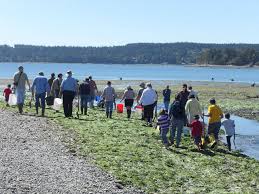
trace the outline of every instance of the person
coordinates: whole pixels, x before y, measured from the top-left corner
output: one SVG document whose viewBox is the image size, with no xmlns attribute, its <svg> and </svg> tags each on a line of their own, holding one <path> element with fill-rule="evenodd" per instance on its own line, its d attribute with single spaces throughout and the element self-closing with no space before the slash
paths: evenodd
<svg viewBox="0 0 259 194">
<path fill-rule="evenodd" d="M 109 81 L 108 80 L 107 85 L 104 90 L 101 96 L 105 99 L 106 114 L 107 118 L 112 118 L 113 107 L 114 99 L 116 95 L 115 90 L 111 85 L 111 82 Z"/>
<path fill-rule="evenodd" d="M 90 101 L 91 99 L 90 103 L 90 107 L 93 108 L 94 107 L 94 103 L 96 91 L 97 93 L 98 91 L 96 83 L 92 78 L 92 76 L 89 76 L 90 91 L 90 97 L 91 97 Z"/>
<path fill-rule="evenodd" d="M 213 143 L 212 147 L 215 147 L 217 145 L 219 137 L 219 133 L 221 125 L 221 120 L 223 117 L 223 113 L 221 109 L 217 104 L 216 106 L 216 101 L 214 98 L 210 99 L 210 106 L 208 108 L 208 113 L 203 115 L 209 117 L 209 119 L 208 124 L 209 122 L 208 129 L 208 135 L 209 135 L 213 134 L 215 139 L 215 143 Z"/>
<path fill-rule="evenodd" d="M 224 126 L 226 138 L 229 151 L 231 151 L 231 137 L 235 135 L 235 124 L 234 120 L 230 119 L 230 114 L 228 113 L 225 114 L 225 119 L 222 123 L 223 127 Z"/>
<path fill-rule="evenodd" d="M 50 89 L 52 86 L 53 82 L 55 79 L 55 73 L 51 73 L 51 76 L 49 80 L 48 78 L 48 82 Z M 50 96 L 51 94 L 49 91 L 47 95 Z"/>
<path fill-rule="evenodd" d="M 179 95 L 176 95 L 174 102 L 171 105 L 169 111 L 170 123 L 171 121 L 170 139 L 171 144 L 172 146 L 174 144 L 175 134 L 177 130 L 176 144 L 176 147 L 179 147 L 181 141 L 181 137 L 185 120 L 185 115 L 183 110 L 181 106 L 180 97 Z"/>
<path fill-rule="evenodd" d="M 203 129 L 203 124 L 199 121 L 200 117 L 199 115 L 195 115 L 194 118 L 194 120 L 187 126 L 191 127 L 191 134 L 195 144 L 197 146 L 198 150 L 201 150 L 202 146 L 202 142 L 201 140 Z"/>
<path fill-rule="evenodd" d="M 159 114 L 158 120 L 157 123 L 157 127 L 158 125 L 160 129 L 160 133 L 162 140 L 162 141 L 165 147 L 168 148 L 169 144 L 167 136 L 169 129 L 170 124 L 170 120 L 169 115 L 168 115 L 166 110 L 164 109 L 162 109 Z"/>
<path fill-rule="evenodd" d="M 165 111 L 169 112 L 168 111 L 170 103 L 171 90 L 169 89 L 169 85 L 167 85 L 166 89 L 163 90 L 163 96 L 164 100 L 163 98 L 164 103 Z"/>
<path fill-rule="evenodd" d="M 136 100 L 137 104 L 140 104 L 139 101 L 145 88 L 145 83 L 143 82 L 139 85 L 140 87 L 137 94 Z M 144 113 L 142 110 L 141 119 L 142 120 L 144 120 Z"/>
<path fill-rule="evenodd" d="M 130 119 L 131 115 L 131 111 L 134 101 L 135 94 L 133 88 L 132 90 L 131 86 L 128 86 L 126 90 L 124 92 L 123 96 L 121 100 L 121 103 L 124 99 L 125 106 L 127 110 L 127 118 Z"/>
<path fill-rule="evenodd" d="M 144 90 L 139 101 L 139 103 L 143 106 L 144 110 L 144 118 L 146 121 L 148 126 L 152 127 L 152 123 L 154 108 L 154 103 L 155 103 L 157 99 L 157 95 L 154 89 L 152 89 L 152 87 L 151 83 L 147 83 L 146 85 L 146 89 L 144 89 Z"/>
<path fill-rule="evenodd" d="M 72 76 L 72 71 L 68 70 L 70 71 L 67 71 L 67 78 L 63 80 L 61 84 L 61 88 L 60 92 L 61 92 L 60 96 L 63 96 L 63 105 L 64 113 L 65 117 L 72 117 L 73 107 L 73 101 L 78 88 L 76 78 L 75 80 Z"/>
<path fill-rule="evenodd" d="M 89 101 L 90 103 L 91 98 L 90 93 L 90 89 L 89 78 L 86 78 L 84 82 L 80 84 L 79 88 L 79 92 L 81 100 L 81 114 L 87 115 L 88 103 Z"/>
<path fill-rule="evenodd" d="M 3 96 L 5 97 L 6 105 L 6 106 L 10 106 L 9 105 L 8 103 L 10 94 L 12 93 L 11 84 L 9 84 L 8 83 L 7 88 L 5 88 L 3 92 Z"/>
<path fill-rule="evenodd" d="M 189 97 L 190 95 L 194 95 L 197 100 L 199 101 L 198 94 L 197 92 L 193 90 L 192 86 L 189 86 L 188 89 L 189 93 Z"/>
<path fill-rule="evenodd" d="M 55 98 L 60 98 L 60 88 L 62 87 L 60 87 L 63 80 L 63 74 L 61 73 L 59 73 L 57 78 L 53 81 L 51 88 L 51 95 Z"/>
<path fill-rule="evenodd" d="M 39 75 L 34 80 L 31 88 L 32 92 L 32 94 L 33 98 L 35 93 L 35 102 L 36 114 L 38 114 L 38 109 L 40 104 L 41 104 L 42 112 L 42 116 L 44 116 L 45 112 L 45 101 L 46 93 L 50 91 L 50 87 L 48 81 L 46 77 L 44 77 L 44 73 L 42 72 L 40 72 Z M 40 101 L 42 102 L 39 102 Z"/>
<path fill-rule="evenodd" d="M 198 100 L 196 99 L 194 94 L 190 94 L 189 99 L 186 104 L 185 107 L 185 111 L 188 121 L 188 123 L 192 123 L 192 121 L 193 121 L 195 117 L 193 116 L 197 115 L 202 116 L 202 109 L 200 104 Z"/>
<path fill-rule="evenodd" d="M 20 115 L 21 114 L 23 113 L 23 109 L 25 97 L 26 84 L 26 82 L 30 91 L 30 85 L 29 80 L 27 75 L 24 71 L 23 65 L 18 68 L 18 72 L 15 73 L 14 78 L 14 85 L 15 91 L 17 98 L 17 104 Z"/>
<path fill-rule="evenodd" d="M 178 97 L 180 101 L 180 105 L 182 109 L 184 116 L 185 114 L 185 106 L 188 100 L 189 94 L 190 94 L 188 90 L 187 89 L 187 84 L 183 84 L 182 89 L 182 91 L 177 94 Z M 184 125 L 188 124 L 187 123 L 187 118 L 185 118 Z"/>
</svg>

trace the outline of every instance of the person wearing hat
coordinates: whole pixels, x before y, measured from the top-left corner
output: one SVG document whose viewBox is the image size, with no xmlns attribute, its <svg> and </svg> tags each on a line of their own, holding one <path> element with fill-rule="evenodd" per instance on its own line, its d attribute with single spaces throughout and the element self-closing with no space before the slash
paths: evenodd
<svg viewBox="0 0 259 194">
<path fill-rule="evenodd" d="M 55 79 L 55 73 L 51 73 L 51 76 L 49 80 L 48 78 L 48 82 L 50 89 L 52 86 L 53 82 Z M 48 97 L 50 94 L 50 92 L 48 92 Z"/>
<path fill-rule="evenodd" d="M 26 82 L 28 86 L 30 91 L 30 85 L 29 80 L 27 75 L 24 71 L 24 70 L 23 66 L 20 66 L 17 73 L 15 73 L 14 78 L 14 83 L 13 83 L 15 91 L 17 98 L 17 104 L 19 111 L 20 114 L 24 113 L 23 112 L 23 107 L 25 98 Z"/>
<path fill-rule="evenodd" d="M 53 81 L 51 88 L 51 95 L 55 98 L 60 98 L 60 87 L 63 80 L 63 76 L 62 73 L 59 73 L 57 78 Z"/>
<path fill-rule="evenodd" d="M 208 133 L 209 135 L 213 134 L 215 139 L 215 145 L 217 145 L 219 137 L 219 133 L 221 125 L 221 120 L 223 117 L 223 113 L 221 109 L 217 104 L 216 106 L 216 100 L 213 98 L 209 100 L 210 104 L 208 108 L 208 113 L 203 116 L 205 116 L 209 117 L 208 126 Z M 214 148 L 214 145 L 213 146 Z"/>
<path fill-rule="evenodd" d="M 192 123 L 193 119 L 194 121 L 194 116 L 197 115 L 201 116 L 202 118 L 202 110 L 201 106 L 199 102 L 194 94 L 191 94 L 189 97 L 189 99 L 186 104 L 185 107 L 185 111 L 188 121 L 188 123 Z"/>
<path fill-rule="evenodd" d="M 147 83 L 146 85 L 146 89 L 144 89 L 144 90 L 139 101 L 140 105 L 141 103 L 144 109 L 144 119 L 146 120 L 147 124 L 147 126 L 152 126 L 152 122 L 154 109 L 154 105 L 157 100 L 157 94 L 155 90 L 152 87 L 151 83 Z"/>
<path fill-rule="evenodd" d="M 139 85 L 140 87 L 137 94 L 136 100 L 138 104 L 140 104 L 139 101 L 145 88 L 145 83 L 143 82 Z M 141 120 L 144 120 L 144 114 L 142 111 L 142 116 Z"/>
<path fill-rule="evenodd" d="M 96 83 L 92 78 L 92 76 L 89 76 L 90 91 L 90 107 L 92 108 L 94 107 L 94 103 L 96 92 L 98 92 L 97 86 Z"/>
<path fill-rule="evenodd" d="M 127 118 L 130 119 L 131 115 L 131 111 L 134 101 L 135 95 L 134 90 L 130 87 L 132 86 L 128 86 L 126 90 L 124 92 L 123 96 L 121 100 L 121 103 L 124 99 L 125 106 L 127 110 Z"/>
<path fill-rule="evenodd" d="M 34 79 L 31 90 L 32 90 L 32 94 L 33 98 L 35 93 L 35 102 L 36 114 L 38 114 L 38 110 L 40 103 L 39 101 L 41 101 L 42 115 L 43 117 L 45 113 L 45 101 L 46 93 L 50 91 L 50 89 L 47 78 L 45 77 L 43 72 L 40 72 L 38 76 Z"/>
<path fill-rule="evenodd" d="M 72 117 L 73 107 L 73 101 L 77 91 L 78 87 L 77 81 L 72 76 L 72 71 L 68 70 L 70 71 L 67 71 L 67 78 L 62 81 L 61 86 L 61 92 L 60 96 L 63 96 L 63 103 L 64 113 L 65 117 Z"/>
</svg>

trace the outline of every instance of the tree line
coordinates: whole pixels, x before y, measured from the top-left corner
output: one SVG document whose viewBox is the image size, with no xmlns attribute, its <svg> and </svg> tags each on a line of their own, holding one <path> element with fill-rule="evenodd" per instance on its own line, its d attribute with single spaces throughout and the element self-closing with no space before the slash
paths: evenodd
<svg viewBox="0 0 259 194">
<path fill-rule="evenodd" d="M 98 47 L 78 47 L 56 46 L 44 46 L 22 45 L 16 45 L 12 46 L 4 45 L 0 45 L 0 62 L 44 62 L 67 63 L 103 63 L 126 64 L 187 64 L 191 63 L 225 65 L 245 65 L 249 64 L 256 65 L 259 63 L 259 44 L 213 44 L 191 43 L 135 43 L 133 44 L 129 44 L 122 46 Z"/>
</svg>

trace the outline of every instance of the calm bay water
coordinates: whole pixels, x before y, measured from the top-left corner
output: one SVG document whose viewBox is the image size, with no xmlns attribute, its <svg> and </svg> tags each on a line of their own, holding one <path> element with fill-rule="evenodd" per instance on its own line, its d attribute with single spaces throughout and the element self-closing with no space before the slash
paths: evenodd
<svg viewBox="0 0 259 194">
<path fill-rule="evenodd" d="M 259 68 L 235 68 L 213 67 L 195 67 L 179 65 L 171 65 L 137 64 L 122 65 L 118 64 L 85 64 L 41 63 L 0 63 L 0 78 L 11 78 L 19 65 L 23 65 L 29 77 L 32 78 L 37 75 L 39 71 L 43 71 L 47 76 L 53 72 L 58 73 L 64 73 L 70 69 L 73 71 L 75 77 L 82 80 L 85 76 L 92 75 L 95 79 L 100 80 L 117 80 L 122 77 L 125 80 L 178 80 L 201 81 L 210 81 L 212 77 L 218 82 L 227 82 L 233 79 L 237 82 L 253 83 L 254 82 L 259 83 Z"/>
</svg>

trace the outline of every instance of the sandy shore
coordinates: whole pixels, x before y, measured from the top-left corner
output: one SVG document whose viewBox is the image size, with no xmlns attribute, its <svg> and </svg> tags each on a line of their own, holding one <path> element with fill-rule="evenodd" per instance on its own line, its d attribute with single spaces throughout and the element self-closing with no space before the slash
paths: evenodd
<svg viewBox="0 0 259 194">
<path fill-rule="evenodd" d="M 123 90 L 129 85 L 133 87 L 135 89 L 139 88 L 139 84 L 142 82 L 147 83 L 147 82 L 151 82 L 154 87 L 155 88 L 159 88 L 159 89 L 163 88 L 167 85 L 174 86 L 181 86 L 181 84 L 185 83 L 194 87 L 197 86 L 216 87 L 227 87 L 232 85 L 235 86 L 239 86 L 246 87 L 251 85 L 247 83 L 233 82 L 224 82 L 204 81 L 191 81 L 185 80 L 187 81 L 177 80 L 113 80 L 111 81 L 114 87 L 118 90 Z M 0 79 L 0 91 L 2 91 L 7 85 L 8 84 L 12 84 L 14 80 L 10 79 Z M 99 90 L 101 90 L 106 86 L 107 80 L 96 80 Z M 32 80 L 29 81 L 32 82 Z"/>
</svg>

